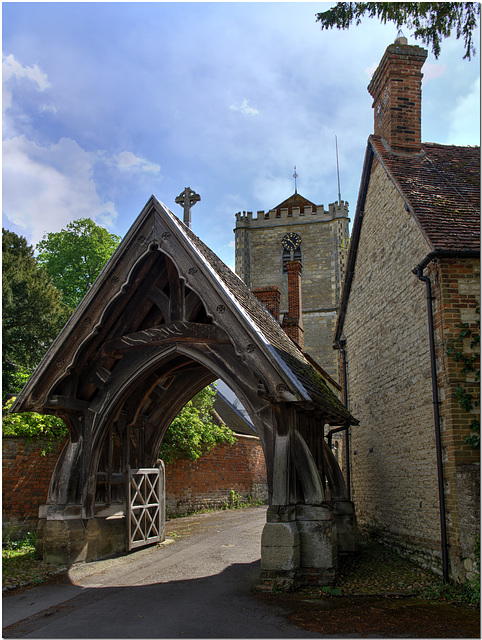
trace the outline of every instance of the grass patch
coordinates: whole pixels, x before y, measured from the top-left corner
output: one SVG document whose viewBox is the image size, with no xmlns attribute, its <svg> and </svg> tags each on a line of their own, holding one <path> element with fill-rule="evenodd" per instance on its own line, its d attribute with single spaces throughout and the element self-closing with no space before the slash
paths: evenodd
<svg viewBox="0 0 482 640">
<path fill-rule="evenodd" d="M 58 572 L 58 567 L 54 567 L 44 562 L 37 557 L 35 548 L 36 538 L 35 532 L 27 534 L 19 540 L 12 540 L 8 538 L 3 542 L 2 551 L 2 587 L 11 589 L 28 585 L 43 583 Z"/>
</svg>

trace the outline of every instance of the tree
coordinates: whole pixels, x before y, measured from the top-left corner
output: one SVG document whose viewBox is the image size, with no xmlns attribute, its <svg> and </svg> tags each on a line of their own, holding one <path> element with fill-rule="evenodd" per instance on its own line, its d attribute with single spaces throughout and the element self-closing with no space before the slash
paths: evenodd
<svg viewBox="0 0 482 640">
<path fill-rule="evenodd" d="M 72 312 L 62 301 L 62 294 L 53 285 L 45 269 L 39 266 L 35 260 L 33 247 L 28 245 L 25 238 L 2 228 L 2 300 L 3 312 L 2 316 L 3 394 L 13 394 L 18 392 L 42 357 Z"/>
<path fill-rule="evenodd" d="M 46 234 L 37 246 L 38 254 L 37 259 L 40 264 L 44 265 L 55 286 L 62 291 L 66 303 L 73 308 L 77 307 L 94 282 L 105 264 L 119 244 L 121 238 L 108 232 L 105 228 L 99 226 L 86 217 L 72 222 L 59 232 L 53 232 Z"/>
<path fill-rule="evenodd" d="M 218 425 L 213 422 L 213 405 L 215 393 L 214 387 L 208 386 L 195 396 L 192 400 L 188 402 L 169 427 L 162 442 L 159 454 L 166 464 L 177 459 L 186 459 L 195 460 L 208 452 L 217 444 L 232 444 L 236 441 L 233 433 L 228 427 Z"/>
<path fill-rule="evenodd" d="M 434 57 L 438 58 L 441 48 L 441 39 L 449 37 L 454 29 L 457 39 L 463 37 L 466 51 L 464 57 L 470 59 L 475 53 L 472 36 L 477 25 L 480 14 L 480 4 L 473 2 L 436 2 L 432 3 L 418 2 L 375 2 L 371 3 L 359 2 L 338 2 L 335 7 L 318 14 L 316 20 L 321 23 L 322 30 L 335 27 L 339 29 L 348 29 L 354 21 L 357 26 L 364 16 L 379 18 L 383 23 L 392 22 L 399 28 L 404 26 L 411 30 L 415 29 L 413 35 L 416 39 L 421 39 L 427 46 L 431 46 Z"/>
</svg>

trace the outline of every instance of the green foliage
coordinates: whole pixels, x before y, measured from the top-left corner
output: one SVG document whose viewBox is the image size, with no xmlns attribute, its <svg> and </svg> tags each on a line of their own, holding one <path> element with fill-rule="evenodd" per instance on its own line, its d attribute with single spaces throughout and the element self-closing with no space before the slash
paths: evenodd
<svg viewBox="0 0 482 640">
<path fill-rule="evenodd" d="M 342 595 L 342 591 L 340 587 L 324 586 L 322 587 L 321 588 L 321 592 L 323 595 L 330 596 L 338 596 Z"/>
<path fill-rule="evenodd" d="M 195 460 L 209 451 L 217 444 L 233 444 L 236 440 L 232 432 L 226 427 L 215 424 L 212 419 L 212 413 L 215 391 L 213 387 L 206 387 L 185 405 L 183 409 L 173 421 L 167 431 L 162 442 L 159 454 L 166 464 L 178 459 L 186 459 Z"/>
<path fill-rule="evenodd" d="M 473 2 L 436 2 L 432 3 L 418 2 L 375 2 L 371 3 L 359 2 L 337 2 L 336 6 L 324 12 L 317 14 L 317 21 L 321 23 L 321 29 L 327 29 L 335 27 L 339 29 L 348 29 L 352 23 L 359 25 L 363 17 L 378 18 L 382 23 L 393 22 L 397 28 L 405 27 L 412 31 L 414 38 L 422 40 L 427 46 L 431 46 L 434 55 L 437 59 L 441 50 L 441 40 L 455 32 L 457 39 L 463 37 L 465 49 L 464 58 L 470 59 L 475 53 L 475 48 L 473 42 L 473 32 L 477 27 L 480 14 L 480 4 Z"/>
<path fill-rule="evenodd" d="M 44 265 L 54 284 L 63 294 L 65 302 L 73 308 L 77 307 L 120 242 L 120 237 L 110 233 L 104 228 L 99 226 L 86 217 L 72 222 L 63 230 L 46 234 L 37 246 L 39 263 Z"/>
<path fill-rule="evenodd" d="M 37 535 L 35 531 L 28 532 L 20 539 L 12 539 L 8 534 L 2 542 L 3 557 L 13 557 L 16 552 L 21 554 L 25 553 L 29 553 L 35 550 Z"/>
<path fill-rule="evenodd" d="M 461 373 L 468 374 L 473 374 L 476 382 L 480 382 L 480 354 L 472 351 L 480 346 L 480 317 L 477 321 L 477 330 L 470 329 L 469 325 L 465 323 L 461 325 L 461 330 L 459 336 L 454 340 L 447 342 L 445 350 L 448 356 L 452 358 L 455 362 L 462 363 Z M 459 384 L 456 389 L 455 394 L 458 402 L 464 411 L 471 413 L 481 404 L 464 387 Z M 465 437 L 464 442 L 473 448 L 480 448 L 480 420 L 475 416 L 469 425 L 470 435 Z M 468 354 L 463 350 L 463 340 L 467 338 L 471 338 L 470 348 L 472 352 Z M 477 313 L 480 314 L 480 308 L 477 308 Z"/>
<path fill-rule="evenodd" d="M 3 394 L 15 394 L 20 390 L 72 312 L 62 301 L 62 294 L 53 285 L 45 269 L 39 266 L 34 256 L 33 247 L 29 246 L 25 238 L 2 228 L 2 316 Z"/>
<path fill-rule="evenodd" d="M 461 584 L 459 583 L 445 583 L 438 581 L 420 591 L 418 595 L 422 598 L 434 602 L 447 602 L 457 604 L 471 604 L 476 605 L 480 604 L 480 579 L 478 582 Z"/>
<path fill-rule="evenodd" d="M 52 445 L 67 436 L 68 431 L 63 421 L 59 418 L 55 416 L 43 415 L 33 412 L 17 413 L 7 413 L 14 401 L 12 397 L 5 405 L 3 409 L 2 424 L 2 432 L 3 436 L 22 436 L 32 438 L 42 436 L 47 438 L 47 447 L 41 451 L 43 455 L 52 449 Z"/>
</svg>

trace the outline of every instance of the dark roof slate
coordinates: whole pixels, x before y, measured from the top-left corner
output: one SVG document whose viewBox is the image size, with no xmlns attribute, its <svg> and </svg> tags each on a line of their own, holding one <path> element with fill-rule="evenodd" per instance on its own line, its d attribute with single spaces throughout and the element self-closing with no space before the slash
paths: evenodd
<svg viewBox="0 0 482 640">
<path fill-rule="evenodd" d="M 251 322 L 268 343 L 272 354 L 284 363 L 285 367 L 294 375 L 304 388 L 311 399 L 323 407 L 333 424 L 338 420 L 349 420 L 351 424 L 358 424 L 357 420 L 353 417 L 331 390 L 321 375 L 308 361 L 303 354 L 288 336 L 273 317 L 251 292 L 245 284 L 228 266 L 183 223 L 168 210 L 174 221 L 208 263 Z"/>
<path fill-rule="evenodd" d="M 422 143 L 422 154 L 394 154 L 378 136 L 370 136 L 369 140 L 378 158 L 399 188 L 420 225 L 434 251 L 465 251 L 480 250 L 480 147 L 445 145 L 430 143 Z"/>
<path fill-rule="evenodd" d="M 224 395 L 217 391 L 214 401 L 213 407 L 215 411 L 224 424 L 235 433 L 244 435 L 257 436 L 255 430 L 239 411 L 236 408 Z"/>
<path fill-rule="evenodd" d="M 282 209 L 288 209 L 288 214 L 291 215 L 292 213 L 292 209 L 299 207 L 302 211 L 305 206 L 311 206 L 315 212 L 316 210 L 316 205 L 298 193 L 296 191 L 294 194 L 278 205 L 271 210 L 279 211 Z"/>
</svg>

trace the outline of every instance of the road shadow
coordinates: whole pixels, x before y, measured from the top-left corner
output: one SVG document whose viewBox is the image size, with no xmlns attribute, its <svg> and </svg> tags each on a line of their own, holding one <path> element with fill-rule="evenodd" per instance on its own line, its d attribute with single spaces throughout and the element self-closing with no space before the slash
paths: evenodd
<svg viewBox="0 0 482 640">
<path fill-rule="evenodd" d="M 23 637 L 40 638 L 297 638 L 322 637 L 315 633 L 304 631 L 287 620 L 283 609 L 272 603 L 265 603 L 256 598 L 251 588 L 260 582 L 260 560 L 255 562 L 232 564 L 218 574 L 205 577 L 183 580 L 175 580 L 138 586 L 78 587 L 72 584 L 56 585 L 57 589 L 74 589 L 66 600 L 38 612 L 4 628 L 3 638 L 19 638 Z"/>
</svg>

